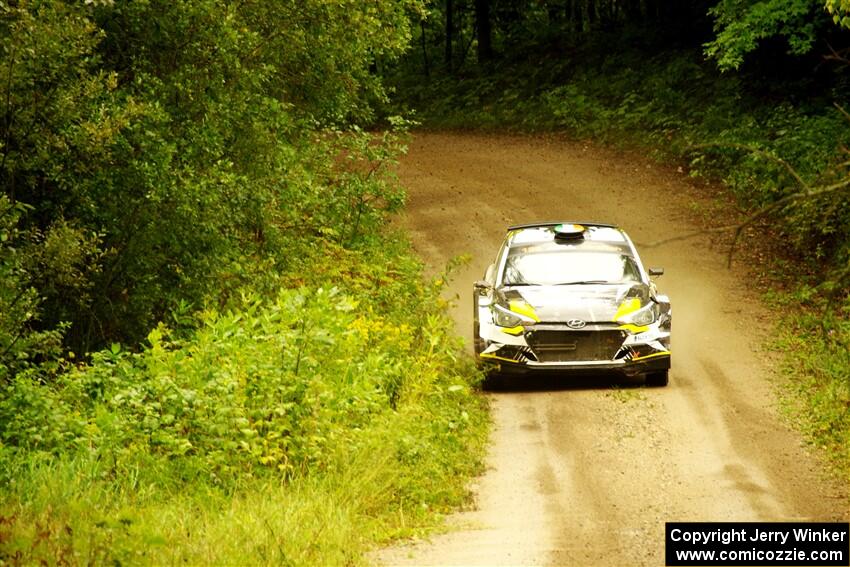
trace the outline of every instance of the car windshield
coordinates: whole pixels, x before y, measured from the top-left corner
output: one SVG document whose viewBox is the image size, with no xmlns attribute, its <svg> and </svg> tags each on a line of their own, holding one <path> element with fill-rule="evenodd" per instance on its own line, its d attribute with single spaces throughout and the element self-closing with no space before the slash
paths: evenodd
<svg viewBox="0 0 850 567">
<path fill-rule="evenodd" d="M 570 285 L 619 283 L 640 281 L 640 273 L 637 265 L 632 257 L 620 253 L 589 251 L 566 251 L 551 250 L 536 252 L 530 252 L 520 249 L 509 253 L 504 272 L 503 285 Z"/>
</svg>

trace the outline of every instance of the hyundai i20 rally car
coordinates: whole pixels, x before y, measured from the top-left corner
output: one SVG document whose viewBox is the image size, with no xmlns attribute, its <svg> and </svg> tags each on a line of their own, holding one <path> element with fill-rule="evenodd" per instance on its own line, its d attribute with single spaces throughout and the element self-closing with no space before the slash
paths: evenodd
<svg viewBox="0 0 850 567">
<path fill-rule="evenodd" d="M 484 279 L 474 283 L 473 295 L 475 355 L 492 376 L 550 370 L 572 374 L 614 371 L 629 376 L 644 374 L 647 385 L 662 386 L 667 384 L 670 365 L 671 306 L 668 297 L 659 294 L 649 277 L 664 274 L 661 268 L 644 269 L 634 245 L 624 231 L 612 225 L 592 222 L 549 222 L 510 226 L 494 263 L 488 267 Z"/>
</svg>

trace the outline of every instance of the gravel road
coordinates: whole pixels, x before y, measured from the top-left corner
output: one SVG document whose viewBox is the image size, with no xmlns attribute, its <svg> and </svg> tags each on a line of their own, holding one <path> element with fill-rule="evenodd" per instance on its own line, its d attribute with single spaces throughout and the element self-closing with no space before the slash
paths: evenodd
<svg viewBox="0 0 850 567">
<path fill-rule="evenodd" d="M 674 309 L 671 384 L 662 390 L 600 381 L 532 381 L 490 395 L 495 423 L 486 474 L 476 482 L 476 510 L 457 514 L 448 520 L 456 529 L 442 536 L 381 551 L 374 560 L 390 565 L 663 565 L 664 521 L 727 521 L 848 520 L 847 491 L 824 477 L 822 467 L 780 416 L 766 355 L 758 350 L 772 327 L 770 316 L 758 303 L 742 271 L 725 269 L 724 250 L 713 249 L 706 238 L 688 239 L 649 249 L 640 245 L 695 230 L 692 219 L 701 200 L 682 174 L 662 169 L 653 162 L 580 143 L 541 138 L 417 132 L 398 172 L 410 194 L 405 219 L 419 253 L 433 271 L 458 254 L 470 254 L 473 261 L 456 275 L 450 291 L 459 296 L 454 314 L 459 333 L 468 338 L 471 331 L 471 285 L 493 260 L 507 224 L 540 220 L 594 220 L 619 224 L 632 236 L 646 265 L 666 268 L 658 288 L 669 295 Z"/>
</svg>

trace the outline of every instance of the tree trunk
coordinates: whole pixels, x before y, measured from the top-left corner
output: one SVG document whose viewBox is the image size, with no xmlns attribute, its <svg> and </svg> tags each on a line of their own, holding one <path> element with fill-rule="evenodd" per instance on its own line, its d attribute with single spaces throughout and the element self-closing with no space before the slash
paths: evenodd
<svg viewBox="0 0 850 567">
<path fill-rule="evenodd" d="M 479 63 L 486 62 L 492 59 L 491 28 L 490 15 L 490 0 L 475 0 L 476 27 L 477 29 L 477 53 Z"/>
<path fill-rule="evenodd" d="M 426 32 L 425 21 L 424 19 L 420 21 L 421 33 L 421 45 L 423 58 L 424 72 L 426 77 L 430 78 L 430 68 L 427 49 L 426 40 Z"/>
<path fill-rule="evenodd" d="M 574 33 L 577 29 L 581 29 L 578 23 L 579 16 L 578 15 L 578 8 L 577 4 L 578 0 L 568 0 L 567 16 L 569 24 L 569 28 L 570 32 Z"/>
<path fill-rule="evenodd" d="M 590 29 L 592 8 L 590 4 L 591 0 L 583 0 L 582 4 L 581 17 L 581 23 L 580 30 L 583 32 L 588 32 Z"/>
<path fill-rule="evenodd" d="M 446 0 L 446 18 L 445 57 L 445 63 L 450 73 L 452 71 L 453 55 L 452 51 L 453 39 L 453 0 Z"/>
</svg>

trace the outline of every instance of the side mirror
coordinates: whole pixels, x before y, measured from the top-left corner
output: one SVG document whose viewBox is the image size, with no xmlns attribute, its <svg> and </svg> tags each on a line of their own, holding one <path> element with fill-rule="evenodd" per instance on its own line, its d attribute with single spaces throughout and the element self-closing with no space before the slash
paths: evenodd
<svg viewBox="0 0 850 567">
<path fill-rule="evenodd" d="M 664 273 L 664 269 L 660 267 L 649 267 L 648 272 L 649 276 L 654 277 L 662 276 Z"/>
<path fill-rule="evenodd" d="M 482 280 L 473 282 L 473 296 L 481 299 L 476 301 L 479 305 L 488 304 L 486 298 L 488 298 L 492 291 L 493 287 L 489 282 Z M 485 303 L 479 303 L 479 301 L 483 302 Z"/>
<path fill-rule="evenodd" d="M 485 272 L 484 280 L 486 280 L 486 282 L 495 283 L 495 272 L 496 268 L 495 264 L 490 264 L 487 268 Z"/>
<path fill-rule="evenodd" d="M 484 280 L 478 280 L 473 283 L 473 294 L 474 308 L 477 317 L 478 310 L 480 307 L 484 307 L 490 305 L 492 298 L 493 288 L 492 284 Z"/>
</svg>

